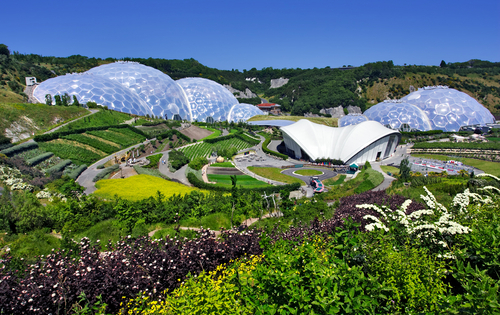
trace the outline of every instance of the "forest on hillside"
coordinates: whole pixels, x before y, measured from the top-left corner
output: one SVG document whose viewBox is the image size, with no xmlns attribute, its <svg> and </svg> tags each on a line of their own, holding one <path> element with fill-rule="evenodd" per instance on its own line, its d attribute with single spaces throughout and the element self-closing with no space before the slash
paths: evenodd
<svg viewBox="0 0 500 315">
<path fill-rule="evenodd" d="M 302 115 L 308 112 L 317 113 L 323 108 L 354 105 L 365 109 L 385 99 L 399 98 L 409 93 L 410 86 L 417 88 L 428 85 L 446 85 L 464 92 L 475 98 L 495 114 L 500 114 L 500 62 L 483 61 L 474 59 L 466 62 L 447 63 L 443 60 L 439 66 L 396 65 L 391 61 L 380 61 L 366 64 L 359 67 L 340 68 L 284 69 L 264 68 L 260 70 L 253 68 L 249 70 L 223 70 L 207 67 L 194 59 L 174 60 L 155 58 L 124 58 L 120 59 L 110 58 L 102 59 L 76 55 L 65 57 L 42 56 L 34 54 L 11 53 L 6 45 L 0 45 L 0 101 L 9 101 L 9 96 L 23 99 L 24 77 L 33 75 L 40 82 L 55 76 L 75 72 L 83 72 L 102 64 L 114 62 L 118 60 L 133 61 L 155 68 L 167 74 L 175 80 L 187 77 L 201 77 L 213 80 L 221 84 L 227 84 L 240 91 L 248 89 L 271 102 L 279 103 L 284 111 L 297 115 Z M 282 78 L 290 79 L 288 83 L 278 88 L 270 88 L 272 79 Z M 240 102 L 259 104 L 260 98 L 240 99 Z"/>
</svg>

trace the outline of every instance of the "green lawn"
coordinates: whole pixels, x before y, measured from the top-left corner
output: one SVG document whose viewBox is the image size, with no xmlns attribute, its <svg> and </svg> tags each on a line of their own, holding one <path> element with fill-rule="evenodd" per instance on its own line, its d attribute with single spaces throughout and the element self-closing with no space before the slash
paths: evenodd
<svg viewBox="0 0 500 315">
<path fill-rule="evenodd" d="M 492 162 L 474 159 L 468 158 L 462 158 L 452 157 L 444 155 L 424 154 L 412 154 L 413 157 L 419 157 L 423 158 L 440 160 L 445 161 L 452 160 L 459 161 L 467 165 L 469 165 L 479 169 L 486 173 L 491 174 L 496 176 L 500 176 L 500 163 L 496 162 Z"/>
<path fill-rule="evenodd" d="M 237 187 L 248 188 L 260 187 L 269 186 L 269 184 L 258 180 L 250 176 L 246 175 L 236 175 L 237 179 Z M 219 185 L 225 187 L 232 187 L 232 182 L 230 176 L 232 175 L 223 175 L 207 174 L 208 178 L 210 182 L 215 182 Z"/>
<path fill-rule="evenodd" d="M 385 173 L 390 172 L 392 174 L 399 174 L 399 169 L 395 167 L 391 166 L 380 165 L 382 166 L 380 166 L 381 168 Z"/>
<path fill-rule="evenodd" d="M 303 169 L 295 171 L 295 174 L 306 176 L 314 176 L 323 174 L 323 172 L 317 170 L 307 169 Z"/>
<path fill-rule="evenodd" d="M 83 119 L 78 120 L 65 126 L 60 128 L 58 131 L 65 131 L 84 128 L 91 127 L 113 125 L 117 125 L 122 123 L 133 118 L 128 114 L 115 111 L 111 110 L 100 110 L 100 111 Z"/>
<path fill-rule="evenodd" d="M 206 129 L 213 132 L 213 133 L 206 137 L 198 141 L 204 141 L 202 140 L 216 138 L 220 136 L 221 132 L 220 130 L 206 127 L 207 128 L 201 127 L 202 128 Z"/>
<path fill-rule="evenodd" d="M 345 181 L 346 175 L 342 174 L 340 174 L 336 176 L 335 177 L 324 180 L 323 183 L 325 185 L 332 186 L 339 185 Z"/>
<path fill-rule="evenodd" d="M 211 167 L 229 167 L 234 168 L 235 166 L 230 162 L 224 162 L 220 163 L 214 163 L 209 166 Z"/>
<path fill-rule="evenodd" d="M 302 185 L 304 184 L 304 181 L 294 177 L 286 175 L 281 173 L 282 169 L 269 167 L 248 167 L 249 170 L 254 173 L 258 175 L 269 179 L 274 180 L 288 184 L 298 183 Z"/>
</svg>

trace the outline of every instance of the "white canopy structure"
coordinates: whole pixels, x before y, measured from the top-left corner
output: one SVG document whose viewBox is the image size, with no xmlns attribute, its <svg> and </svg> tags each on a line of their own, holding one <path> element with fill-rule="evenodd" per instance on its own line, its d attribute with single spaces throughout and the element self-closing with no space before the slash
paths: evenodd
<svg viewBox="0 0 500 315">
<path fill-rule="evenodd" d="M 331 159 L 342 160 L 345 164 L 349 164 L 353 163 L 362 164 L 367 161 L 374 161 L 390 157 L 393 153 L 401 138 L 401 134 L 397 131 L 385 127 L 378 122 L 372 121 L 367 121 L 354 125 L 343 127 L 335 128 L 313 123 L 308 120 L 299 120 L 298 122 L 281 128 L 286 148 L 288 153 L 296 158 L 313 160 L 322 159 Z"/>
</svg>

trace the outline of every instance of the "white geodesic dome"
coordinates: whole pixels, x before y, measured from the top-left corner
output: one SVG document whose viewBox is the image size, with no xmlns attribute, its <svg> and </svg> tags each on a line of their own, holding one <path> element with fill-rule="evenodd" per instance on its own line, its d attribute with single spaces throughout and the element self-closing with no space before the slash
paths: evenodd
<svg viewBox="0 0 500 315">
<path fill-rule="evenodd" d="M 403 124 L 409 125 L 410 128 L 421 131 L 425 131 L 432 130 L 431 123 L 426 114 L 426 113 L 416 106 L 402 101 L 386 100 L 369 108 L 363 114 L 370 120 L 377 121 L 383 125 L 396 130 L 400 129 Z"/>
<path fill-rule="evenodd" d="M 155 116 L 172 119 L 174 115 L 178 115 L 183 119 L 190 120 L 190 113 L 188 103 L 184 93 L 178 84 L 166 74 L 154 68 L 135 62 L 128 62 L 120 61 L 118 62 L 102 65 L 88 70 L 87 73 L 101 76 L 119 83 L 129 89 L 140 97 L 148 106 Z"/>
<path fill-rule="evenodd" d="M 426 113 L 430 121 L 432 129 L 439 129 L 445 131 L 457 131 L 463 126 L 479 124 L 482 125 L 495 122 L 494 118 L 487 108 L 465 93 L 443 86 L 435 86 L 421 88 L 402 98 L 401 100 L 418 107 Z"/>
<path fill-rule="evenodd" d="M 230 110 L 227 117 L 227 121 L 229 122 L 233 121 L 235 122 L 246 121 L 250 118 L 257 115 L 264 115 L 264 112 L 261 110 L 256 106 L 249 104 L 244 103 L 240 103 L 235 105 L 230 109 Z"/>
<path fill-rule="evenodd" d="M 365 115 L 361 114 L 348 114 L 339 119 L 339 127 L 343 127 L 351 125 L 355 125 L 368 120 L 368 119 Z"/>
<path fill-rule="evenodd" d="M 80 103 L 95 102 L 98 104 L 107 106 L 111 109 L 122 112 L 139 115 L 153 114 L 145 102 L 139 97 L 121 84 L 103 77 L 95 75 L 83 73 L 84 74 L 69 74 L 48 79 L 39 84 L 35 89 L 33 95 L 40 102 L 45 102 L 45 95 L 50 94 L 53 99 L 55 95 L 63 95 L 66 93 L 71 96 L 75 95 Z"/>
<path fill-rule="evenodd" d="M 205 122 L 208 117 L 212 117 L 216 121 L 222 121 L 226 120 L 231 109 L 234 105 L 238 104 L 238 101 L 230 91 L 218 83 L 209 79 L 199 78 L 185 78 L 176 81 L 184 91 L 187 97 L 189 103 L 191 114 L 191 121 Z"/>
</svg>

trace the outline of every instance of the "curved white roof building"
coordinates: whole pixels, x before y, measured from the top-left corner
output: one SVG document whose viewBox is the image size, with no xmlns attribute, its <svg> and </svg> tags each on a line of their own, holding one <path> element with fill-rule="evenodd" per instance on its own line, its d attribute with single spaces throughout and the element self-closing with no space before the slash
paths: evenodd
<svg viewBox="0 0 500 315">
<path fill-rule="evenodd" d="M 341 160 L 346 164 L 356 163 L 361 164 L 367 161 L 374 161 L 390 157 L 393 153 L 401 138 L 400 132 L 385 127 L 379 123 L 374 121 L 367 121 L 354 125 L 343 127 L 335 128 L 313 123 L 307 120 L 299 120 L 297 123 L 281 128 L 285 144 L 287 149 L 287 153 L 296 158 L 309 160 L 324 159 L 334 159 Z"/>
</svg>

